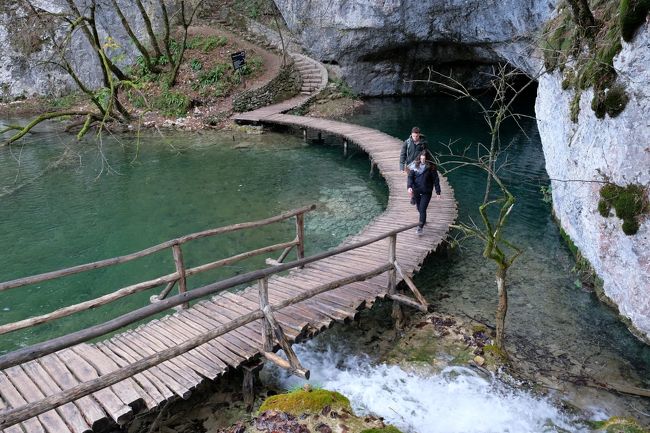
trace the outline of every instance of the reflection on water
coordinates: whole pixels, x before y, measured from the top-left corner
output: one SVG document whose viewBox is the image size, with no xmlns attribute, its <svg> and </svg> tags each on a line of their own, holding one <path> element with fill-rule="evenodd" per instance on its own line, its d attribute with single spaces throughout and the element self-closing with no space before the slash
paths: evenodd
<svg viewBox="0 0 650 433">
<path fill-rule="evenodd" d="M 345 158 L 340 148 L 324 146 L 306 146 L 296 137 L 276 134 L 250 135 L 165 133 L 165 137 L 151 136 L 136 138 L 105 136 L 100 148 L 96 141 L 70 144 L 71 138 L 46 130 L 30 136 L 31 143 L 0 151 L 0 215 L 1 229 L 0 282 L 12 279 L 134 252 L 188 233 L 235 223 L 265 218 L 315 202 L 319 208 L 306 216 L 306 253 L 310 254 L 337 245 L 347 236 L 356 233 L 385 207 L 387 196 L 386 187 L 380 178 L 368 179 L 368 159 L 363 154 Z M 173 272 L 174 266 L 171 251 L 165 251 L 137 261 L 76 276 L 0 293 L 0 324 L 11 322 L 105 294 L 127 285 Z M 280 224 L 196 241 L 183 246 L 186 266 L 191 267 L 260 247 L 290 240 L 295 236 L 294 220 Z M 0 336 L 0 352 L 82 328 L 147 304 L 150 296 L 163 288 L 156 288 L 81 315 L 76 315 L 26 331 Z M 264 266 L 263 256 L 191 278 L 188 283 L 193 287 Z"/>
</svg>

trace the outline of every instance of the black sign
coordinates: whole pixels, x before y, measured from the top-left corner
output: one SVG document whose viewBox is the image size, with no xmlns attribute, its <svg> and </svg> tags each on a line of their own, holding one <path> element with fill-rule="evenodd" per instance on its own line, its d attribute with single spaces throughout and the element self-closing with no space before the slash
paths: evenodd
<svg viewBox="0 0 650 433">
<path fill-rule="evenodd" d="M 231 54 L 231 57 L 234 69 L 237 70 L 241 69 L 245 64 L 245 51 L 241 51 Z"/>
</svg>

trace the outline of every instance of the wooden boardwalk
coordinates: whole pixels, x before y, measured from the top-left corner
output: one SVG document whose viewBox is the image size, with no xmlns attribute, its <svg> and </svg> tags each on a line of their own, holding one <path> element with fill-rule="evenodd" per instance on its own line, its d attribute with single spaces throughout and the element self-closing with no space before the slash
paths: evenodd
<svg viewBox="0 0 650 433">
<path fill-rule="evenodd" d="M 238 293 L 222 292 L 208 300 L 200 301 L 190 308 L 153 321 L 95 344 L 79 344 L 22 364 L 0 370 L 0 409 L 16 408 L 106 374 L 160 351 L 174 346 L 260 308 L 257 287 L 250 287 Z M 185 398 L 205 380 L 213 380 L 250 360 L 260 358 L 262 344 L 262 320 L 257 320 L 214 339 L 190 351 L 137 374 L 128 379 L 3 430 L 9 433 L 30 432 L 104 432 L 128 421 L 138 412 L 155 409 L 172 399 Z M 389 198 L 386 211 L 376 218 L 360 233 L 347 239 L 346 244 L 370 238 L 417 221 L 418 215 L 406 194 L 406 177 L 398 168 L 401 140 L 372 129 L 328 120 L 280 114 L 290 103 L 238 115 L 237 121 L 291 126 L 334 134 L 365 150 L 389 186 Z M 385 297 L 389 277 L 383 274 L 366 281 L 353 283 L 277 311 L 276 318 L 291 341 L 306 340 L 338 322 L 352 320 L 361 309 L 371 307 L 376 300 Z M 375 268 L 385 263 L 388 239 L 307 265 L 284 276 L 273 276 L 268 280 L 269 301 L 274 304 L 327 282 Z M 426 256 L 443 241 L 457 214 L 453 192 L 446 180 L 441 177 L 442 197 L 431 201 L 423 235 L 419 236 L 412 230 L 398 234 L 396 256 L 404 272 L 410 274 L 418 270 Z"/>
</svg>

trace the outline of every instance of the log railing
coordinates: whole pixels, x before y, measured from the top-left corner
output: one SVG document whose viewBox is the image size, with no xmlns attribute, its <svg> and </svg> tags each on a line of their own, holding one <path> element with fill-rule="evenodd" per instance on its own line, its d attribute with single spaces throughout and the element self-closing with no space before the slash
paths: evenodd
<svg viewBox="0 0 650 433">
<path fill-rule="evenodd" d="M 213 339 L 256 320 L 262 319 L 262 346 L 259 351 L 267 359 L 301 377 L 309 377 L 309 371 L 302 367 L 274 316 L 274 312 L 291 305 L 304 301 L 317 295 L 359 281 L 363 281 L 389 271 L 387 293 L 394 301 L 426 311 L 428 305 L 407 276 L 402 274 L 416 299 L 397 294 L 397 273 L 401 273 L 395 254 L 397 233 L 414 228 L 418 224 L 412 224 L 372 238 L 294 261 L 232 277 L 203 287 L 187 291 L 141 308 L 104 323 L 0 356 L 0 369 L 8 368 L 100 336 L 178 305 L 243 284 L 258 281 L 260 308 L 171 348 L 166 349 L 96 379 L 82 383 L 36 402 L 29 403 L 17 408 L 0 411 L 0 430 L 26 420 L 114 384 L 167 360 L 187 352 Z M 386 263 L 370 270 L 333 281 L 307 290 L 286 300 L 271 304 L 268 297 L 268 278 L 272 275 L 294 268 L 299 268 L 316 261 L 375 243 L 389 237 L 388 259 Z M 275 340 L 287 355 L 287 361 L 274 353 Z"/>
<path fill-rule="evenodd" d="M 166 284 L 161 293 L 151 297 L 151 302 L 159 302 L 166 297 L 178 282 L 179 293 L 187 292 L 187 278 L 194 275 L 231 264 L 255 256 L 275 251 L 283 250 L 279 259 L 271 262 L 277 265 L 284 260 L 292 248 L 296 247 L 298 260 L 304 257 L 304 213 L 315 209 L 315 205 L 310 205 L 261 220 L 220 227 L 183 236 L 134 253 L 50 272 L 0 283 L 0 291 L 6 290 L 43 282 L 67 276 L 129 262 L 171 248 L 175 266 L 175 272 L 150 280 L 131 285 L 99 297 L 73 305 L 61 308 L 49 313 L 0 326 L 0 335 L 34 326 L 104 305 L 127 296 Z M 191 268 L 186 268 L 183 259 L 183 252 L 181 246 L 193 240 L 210 237 L 240 230 L 260 227 L 283 221 L 292 217 L 296 218 L 296 235 L 294 239 L 287 242 L 271 245 Z M 184 303 L 179 307 L 187 308 L 190 304 Z"/>
</svg>

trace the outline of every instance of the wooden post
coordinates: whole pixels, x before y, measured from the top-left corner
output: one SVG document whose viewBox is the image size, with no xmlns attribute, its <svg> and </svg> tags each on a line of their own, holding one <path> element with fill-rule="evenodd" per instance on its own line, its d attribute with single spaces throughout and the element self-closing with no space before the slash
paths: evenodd
<svg viewBox="0 0 650 433">
<path fill-rule="evenodd" d="M 304 258 L 304 214 L 297 214 L 296 217 L 296 235 L 298 243 L 296 246 L 297 260 L 300 260 Z M 305 266 L 300 266 L 301 269 Z"/>
<path fill-rule="evenodd" d="M 347 140 L 344 140 L 343 144 L 344 156 L 347 156 L 348 150 L 348 144 Z"/>
<path fill-rule="evenodd" d="M 258 360 L 256 361 L 252 361 L 242 366 L 243 373 L 244 373 L 242 389 L 243 397 L 244 402 L 246 406 L 246 410 L 249 411 L 252 409 L 255 398 L 254 385 L 255 387 L 255 380 L 258 374 L 260 369 L 263 367 L 263 363 Z"/>
<path fill-rule="evenodd" d="M 179 294 L 185 293 L 187 291 L 185 269 L 182 251 L 179 244 L 174 244 L 172 247 L 174 260 L 176 268 L 179 278 L 178 282 L 179 284 Z M 185 303 L 180 305 L 181 309 L 185 309 L 189 308 L 189 303 Z"/>
<path fill-rule="evenodd" d="M 388 260 L 392 267 L 388 272 L 388 295 L 394 295 L 397 293 L 396 272 L 395 264 L 396 260 L 396 249 L 397 235 L 393 233 L 389 238 Z M 396 301 L 393 301 L 392 314 L 396 329 L 400 331 L 403 327 L 404 321 L 404 314 L 400 302 Z"/>
<path fill-rule="evenodd" d="M 303 139 L 304 143 L 308 143 L 307 138 L 307 134 L 306 129 L 303 129 Z"/>
<path fill-rule="evenodd" d="M 373 160 L 371 159 L 370 163 L 371 165 L 370 169 L 370 173 L 369 174 L 371 178 L 374 174 L 374 170 L 375 164 Z"/>
<path fill-rule="evenodd" d="M 388 256 L 388 263 L 395 265 L 394 264 L 396 260 L 396 234 L 392 234 L 388 239 L 389 243 Z M 396 294 L 396 270 L 394 266 L 388 271 L 388 294 Z"/>
<path fill-rule="evenodd" d="M 273 339 L 273 332 L 268 320 L 264 319 L 262 321 L 262 329 L 263 351 L 272 351 L 274 346 Z M 268 292 L 268 279 L 269 278 L 265 277 L 258 280 L 259 297 L 260 309 L 262 310 L 269 305 Z"/>
</svg>

